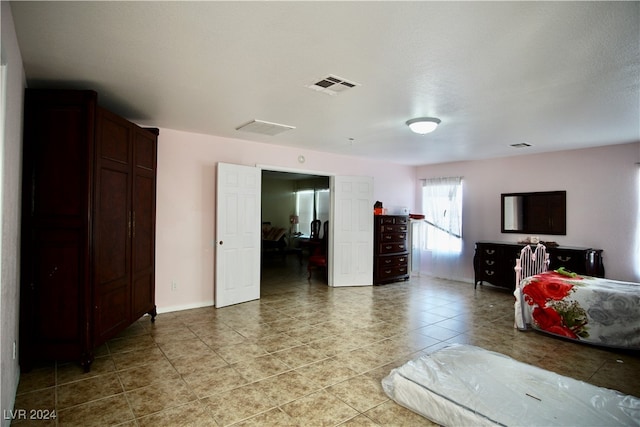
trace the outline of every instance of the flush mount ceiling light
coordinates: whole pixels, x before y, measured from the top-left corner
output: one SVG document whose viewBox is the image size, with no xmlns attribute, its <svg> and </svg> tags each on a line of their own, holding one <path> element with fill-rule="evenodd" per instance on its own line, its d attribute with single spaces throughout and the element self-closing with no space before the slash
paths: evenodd
<svg viewBox="0 0 640 427">
<path fill-rule="evenodd" d="M 437 126 L 441 123 L 441 120 L 437 118 L 427 117 L 422 117 L 420 118 L 415 118 L 407 121 L 406 123 L 413 132 L 420 134 L 427 134 L 435 130 Z"/>
</svg>

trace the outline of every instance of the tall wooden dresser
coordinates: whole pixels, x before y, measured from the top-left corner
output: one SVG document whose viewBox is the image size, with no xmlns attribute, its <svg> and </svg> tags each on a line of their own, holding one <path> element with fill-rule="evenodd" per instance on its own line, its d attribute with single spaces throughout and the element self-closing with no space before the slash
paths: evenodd
<svg viewBox="0 0 640 427">
<path fill-rule="evenodd" d="M 497 286 L 515 290 L 515 272 L 514 268 L 521 251 L 525 244 L 520 244 L 499 242 L 481 241 L 476 243 L 474 262 L 475 286 L 480 283 L 487 282 Z M 546 247 L 550 262 L 549 269 L 554 270 L 562 267 L 580 274 L 599 277 L 604 277 L 604 268 L 602 256 L 603 249 L 584 248 L 563 246 L 556 247 Z"/>
<path fill-rule="evenodd" d="M 381 284 L 406 280 L 409 278 L 409 244 L 408 240 L 409 232 L 409 217 L 400 215 L 374 215 L 374 284 Z"/>
<path fill-rule="evenodd" d="M 148 312 L 155 320 L 155 236 L 157 129 L 144 129 L 98 106 L 96 93 L 92 91 L 46 90 L 27 90 L 25 94 L 21 272 L 20 363 L 23 370 L 29 370 L 35 360 L 76 360 L 88 371 L 96 348 Z"/>
</svg>

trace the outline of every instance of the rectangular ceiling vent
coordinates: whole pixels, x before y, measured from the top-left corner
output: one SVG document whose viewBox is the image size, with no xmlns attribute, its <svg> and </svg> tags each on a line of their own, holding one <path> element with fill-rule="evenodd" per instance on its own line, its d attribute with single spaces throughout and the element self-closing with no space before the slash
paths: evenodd
<svg viewBox="0 0 640 427">
<path fill-rule="evenodd" d="M 273 136 L 289 130 L 295 129 L 295 127 L 287 125 L 280 124 L 259 120 L 252 120 L 236 128 L 236 130 L 241 131 L 249 132 Z"/>
<path fill-rule="evenodd" d="M 330 75 L 311 84 L 306 86 L 310 89 L 328 94 L 334 96 L 349 89 L 353 88 L 360 85 L 359 83 L 353 82 L 334 75 Z"/>
</svg>

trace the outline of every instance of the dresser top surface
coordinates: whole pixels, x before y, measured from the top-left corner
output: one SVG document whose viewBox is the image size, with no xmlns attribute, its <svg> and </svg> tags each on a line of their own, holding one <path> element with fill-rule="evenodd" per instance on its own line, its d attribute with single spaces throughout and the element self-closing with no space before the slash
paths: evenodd
<svg viewBox="0 0 640 427">
<path fill-rule="evenodd" d="M 557 245 L 555 246 L 549 246 L 545 247 L 550 251 L 555 250 L 571 250 L 582 251 L 589 250 L 598 251 L 602 251 L 602 249 L 593 248 L 585 247 L 567 246 L 563 245 Z M 511 242 L 495 241 L 477 241 L 476 244 L 495 245 L 518 247 L 522 248 L 527 244 L 523 243 Z M 536 246 L 532 242 L 531 246 Z M 539 242 L 542 243 L 544 246 L 544 242 Z"/>
</svg>

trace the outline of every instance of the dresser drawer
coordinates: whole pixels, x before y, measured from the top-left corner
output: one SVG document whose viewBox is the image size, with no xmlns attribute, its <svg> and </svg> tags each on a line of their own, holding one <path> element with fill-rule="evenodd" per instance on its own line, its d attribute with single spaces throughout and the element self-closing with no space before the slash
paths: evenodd
<svg viewBox="0 0 640 427">
<path fill-rule="evenodd" d="M 380 244 L 395 242 L 399 243 L 403 243 L 405 242 L 407 237 L 407 233 L 381 233 Z"/>
<path fill-rule="evenodd" d="M 407 244 L 405 243 L 384 243 L 379 245 L 379 252 L 380 254 L 384 254 L 401 253 L 407 252 Z"/>
<path fill-rule="evenodd" d="M 377 266 L 379 270 L 391 267 L 404 266 L 406 267 L 408 264 L 408 255 L 393 255 L 391 256 L 382 256 L 378 258 L 377 262 Z"/>
<path fill-rule="evenodd" d="M 401 224 L 408 224 L 408 217 L 404 216 L 389 216 L 385 215 L 383 216 L 379 216 L 375 217 L 378 219 L 378 224 L 384 225 Z"/>
<path fill-rule="evenodd" d="M 406 233 L 408 230 L 408 225 L 406 224 L 384 224 L 380 226 L 380 231 L 383 233 L 398 233 L 402 232 Z"/>
<path fill-rule="evenodd" d="M 378 271 L 378 277 L 380 280 L 384 280 L 397 277 L 400 278 L 405 278 L 408 273 L 408 266 L 398 266 L 383 268 Z"/>
</svg>

